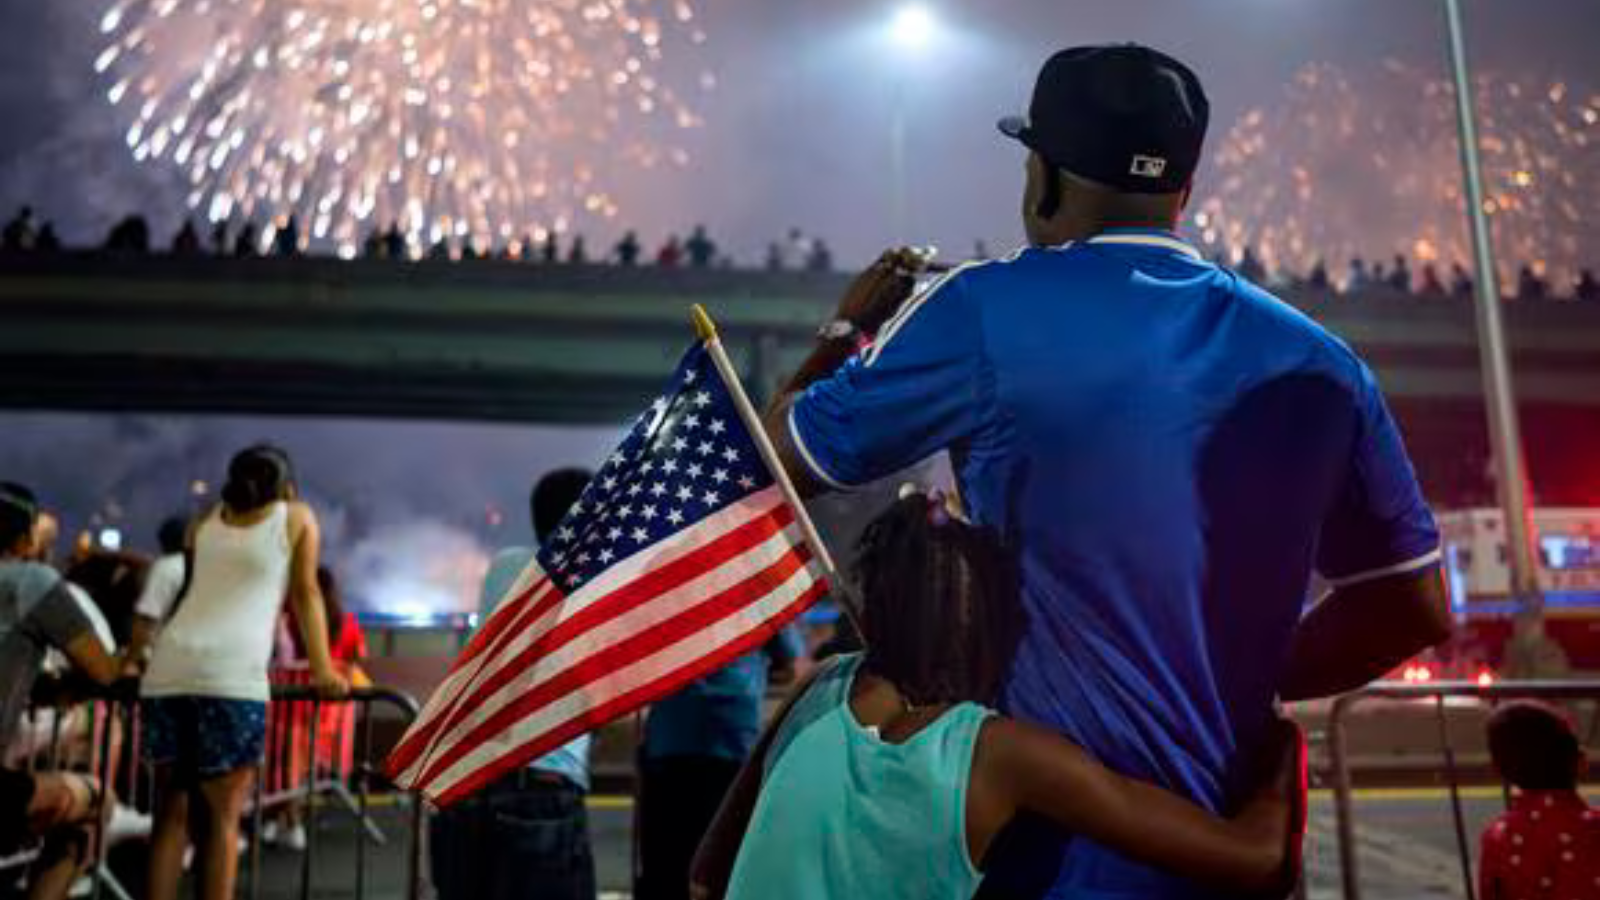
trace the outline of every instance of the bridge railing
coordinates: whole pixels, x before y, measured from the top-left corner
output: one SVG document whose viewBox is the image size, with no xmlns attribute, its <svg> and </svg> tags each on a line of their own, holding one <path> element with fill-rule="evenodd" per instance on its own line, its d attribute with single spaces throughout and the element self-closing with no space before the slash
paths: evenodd
<svg viewBox="0 0 1600 900">
<path fill-rule="evenodd" d="M 1437 724 L 1438 748 L 1441 753 L 1465 898 L 1477 900 L 1471 846 L 1461 794 L 1461 768 L 1447 720 L 1447 700 L 1471 699 L 1487 702 L 1527 699 L 1567 702 L 1600 702 L 1600 680 L 1575 681 L 1510 681 L 1484 685 L 1468 682 L 1441 682 L 1429 684 L 1379 684 L 1335 699 L 1330 709 L 1324 733 L 1333 792 L 1341 885 L 1345 900 L 1359 900 L 1362 896 L 1356 840 L 1356 825 L 1353 799 L 1352 758 L 1348 750 L 1347 719 L 1354 708 L 1374 700 L 1409 701 L 1431 704 Z M 1509 802 L 1509 789 L 1502 783 L 1502 796 Z"/>
</svg>

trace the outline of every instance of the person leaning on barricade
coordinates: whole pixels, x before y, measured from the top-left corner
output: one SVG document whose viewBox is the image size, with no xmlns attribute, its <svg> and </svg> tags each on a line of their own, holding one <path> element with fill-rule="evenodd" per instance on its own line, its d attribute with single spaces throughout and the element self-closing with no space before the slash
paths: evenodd
<svg viewBox="0 0 1600 900">
<path fill-rule="evenodd" d="M 87 601 L 53 569 L 30 560 L 39 508 L 33 493 L 19 485 L 0 482 L 0 747 L 8 749 L 48 649 L 60 650 L 77 670 L 101 686 L 113 684 L 122 668 L 122 659 L 107 651 L 84 608 Z M 12 858 L 40 841 L 43 845 L 30 870 L 29 897 L 38 900 L 65 897 L 75 879 L 93 858 L 96 812 L 110 808 L 98 779 L 74 772 L 27 772 L 0 768 L 0 859 Z"/>
<path fill-rule="evenodd" d="M 311 664 L 313 684 L 324 698 L 344 696 L 349 687 L 331 663 L 325 615 L 316 578 L 321 535 L 314 511 L 298 498 L 289 456 L 279 448 L 259 444 L 239 452 L 230 463 L 221 503 L 198 519 L 190 532 L 189 549 L 192 565 L 187 584 L 155 642 L 141 687 L 144 754 L 155 770 L 156 806 L 147 896 L 155 900 L 170 900 L 177 895 L 193 811 L 196 828 L 199 896 L 212 900 L 233 897 L 236 877 L 239 821 L 264 751 L 267 707 L 271 689 L 267 673 L 276 623 L 286 596 L 295 604 Z"/>
</svg>

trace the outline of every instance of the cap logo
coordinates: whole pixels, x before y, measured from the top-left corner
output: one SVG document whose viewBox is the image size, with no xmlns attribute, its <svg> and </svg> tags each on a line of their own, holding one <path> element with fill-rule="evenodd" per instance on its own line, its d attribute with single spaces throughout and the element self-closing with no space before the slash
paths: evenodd
<svg viewBox="0 0 1600 900">
<path fill-rule="evenodd" d="M 1135 155 L 1132 159 L 1130 174 L 1141 177 L 1156 179 L 1161 178 L 1168 162 L 1165 158 L 1140 155 Z"/>
</svg>

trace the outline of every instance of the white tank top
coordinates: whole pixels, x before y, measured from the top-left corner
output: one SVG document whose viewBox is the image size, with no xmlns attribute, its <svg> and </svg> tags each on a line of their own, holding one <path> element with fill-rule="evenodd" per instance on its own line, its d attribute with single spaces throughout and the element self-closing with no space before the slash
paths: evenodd
<svg viewBox="0 0 1600 900">
<path fill-rule="evenodd" d="M 207 517 L 195 534 L 194 569 L 188 592 L 158 636 L 148 671 L 142 683 L 142 694 L 147 697 L 186 695 L 267 702 L 270 697 L 268 670 L 277 620 L 287 592 L 292 552 L 288 532 L 288 503 L 276 502 L 264 519 L 251 526 L 234 526 L 223 522 L 220 510 Z"/>
</svg>

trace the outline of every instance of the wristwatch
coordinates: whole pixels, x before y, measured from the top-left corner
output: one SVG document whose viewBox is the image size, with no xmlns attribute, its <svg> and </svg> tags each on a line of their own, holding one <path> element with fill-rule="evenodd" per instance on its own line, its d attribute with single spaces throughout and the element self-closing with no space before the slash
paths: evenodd
<svg viewBox="0 0 1600 900">
<path fill-rule="evenodd" d="M 817 332 L 817 339 L 823 341 L 832 341 L 853 339 L 860 331 L 854 323 L 846 319 L 835 319 L 822 325 Z"/>
</svg>

